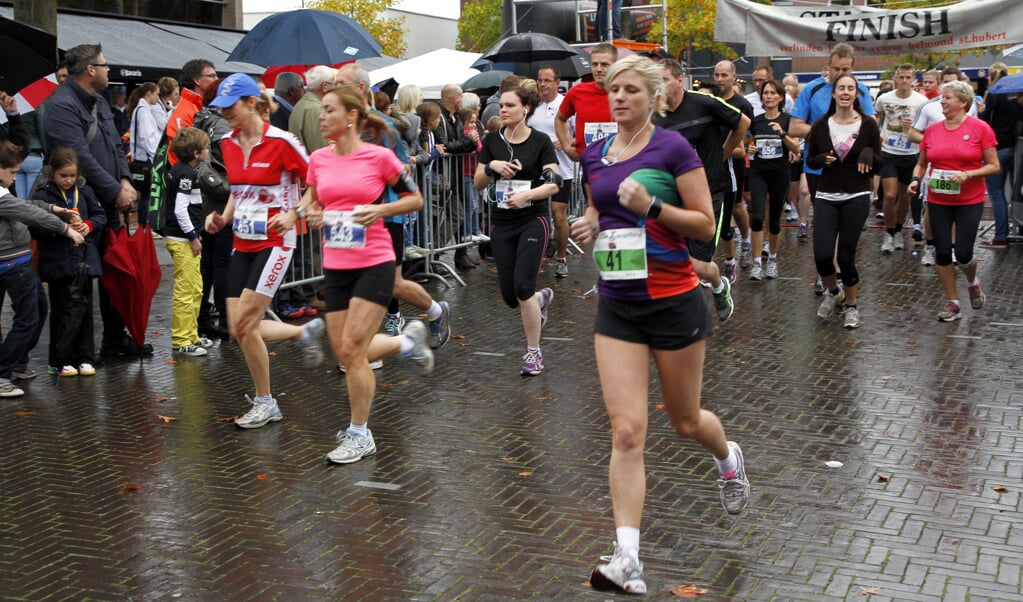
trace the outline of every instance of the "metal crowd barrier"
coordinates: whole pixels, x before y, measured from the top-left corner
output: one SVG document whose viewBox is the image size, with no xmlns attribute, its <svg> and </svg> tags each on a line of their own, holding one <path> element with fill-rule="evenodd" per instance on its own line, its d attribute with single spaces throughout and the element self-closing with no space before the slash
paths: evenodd
<svg viewBox="0 0 1023 602">
<path fill-rule="evenodd" d="M 405 260 L 410 269 L 405 277 L 423 280 L 436 280 L 450 287 L 449 277 L 463 287 L 466 283 L 454 268 L 454 252 L 488 242 L 491 219 L 491 204 L 486 190 L 476 191 L 472 181 L 476 168 L 475 153 L 465 155 L 444 155 L 425 165 L 418 165 L 415 170 L 417 182 L 424 200 L 422 209 L 405 217 Z M 300 231 L 291 265 L 279 289 L 284 290 L 317 285 L 324 279 L 321 249 L 321 234 L 319 230 Z M 568 213 L 570 221 L 583 214 L 587 203 L 580 186 L 574 186 Z M 580 254 L 585 252 L 570 238 L 569 248 Z M 273 303 L 267 314 L 272 319 L 278 320 Z M 579 170 L 577 164 L 574 182 L 579 182 Z"/>
</svg>

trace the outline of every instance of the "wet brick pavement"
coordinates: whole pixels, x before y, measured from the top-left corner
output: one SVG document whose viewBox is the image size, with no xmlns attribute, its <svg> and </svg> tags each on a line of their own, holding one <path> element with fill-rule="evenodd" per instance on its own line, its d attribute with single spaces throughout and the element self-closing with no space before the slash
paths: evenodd
<svg viewBox="0 0 1023 602">
<path fill-rule="evenodd" d="M 238 347 L 218 344 L 208 357 L 170 362 L 168 282 L 162 284 L 149 329 L 158 354 L 146 361 L 110 361 L 95 377 L 64 379 L 44 375 L 25 384 L 25 398 L 0 401 L 0 598 L 7 600 L 608 600 L 616 597 L 589 589 L 588 572 L 614 539 L 606 479 L 610 440 L 589 340 L 595 301 L 581 297 L 596 275 L 588 257 L 570 259 L 571 277 L 556 282 L 549 268 L 542 277 L 557 293 L 543 344 L 546 372 L 528 380 L 518 375 L 524 341 L 516 312 L 501 305 L 490 265 L 466 273 L 469 288 L 428 287 L 455 307 L 455 339 L 439 355 L 435 375 L 423 379 L 400 360 L 387 360 L 371 422 L 380 453 L 351 466 L 329 466 L 324 458 L 348 416 L 342 379 L 330 363 L 309 371 L 289 344 L 271 344 L 274 389 L 286 419 L 256 431 L 243 431 L 225 421 L 245 411 L 250 384 Z M 861 246 L 863 328 L 852 332 L 816 319 L 809 248 L 785 228 L 780 280 L 735 285 L 736 315 L 718 329 L 708 348 L 704 400 L 744 449 L 754 497 L 745 514 L 730 517 L 719 506 L 713 461 L 693 444 L 676 439 L 653 401 L 647 458 L 649 479 L 642 554 L 652 599 L 672 600 L 671 586 L 693 583 L 708 590 L 703 600 L 861 600 L 974 600 L 1023 600 L 1023 518 L 1020 514 L 1023 443 L 1022 250 L 978 251 L 989 305 L 949 325 L 934 320 L 943 302 L 935 275 L 907 251 L 880 257 L 880 230 L 868 231 Z M 45 346 L 39 347 L 32 367 L 44 370 Z"/>
</svg>

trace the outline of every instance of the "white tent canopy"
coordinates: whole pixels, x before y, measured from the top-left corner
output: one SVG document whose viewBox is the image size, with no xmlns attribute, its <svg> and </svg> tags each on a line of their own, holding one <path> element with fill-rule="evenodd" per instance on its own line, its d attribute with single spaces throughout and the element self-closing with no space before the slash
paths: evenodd
<svg viewBox="0 0 1023 602">
<path fill-rule="evenodd" d="M 415 85 L 421 88 L 425 99 L 440 99 L 440 89 L 447 84 L 460 84 L 480 71 L 469 66 L 481 57 L 480 53 L 465 52 L 446 49 L 440 49 L 369 72 L 370 81 L 375 85 L 392 77 L 400 85 Z"/>
</svg>

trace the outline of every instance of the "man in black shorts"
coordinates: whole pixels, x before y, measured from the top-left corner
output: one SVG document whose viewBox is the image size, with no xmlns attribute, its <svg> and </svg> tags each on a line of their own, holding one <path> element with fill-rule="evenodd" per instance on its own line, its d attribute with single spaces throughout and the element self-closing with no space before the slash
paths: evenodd
<svg viewBox="0 0 1023 602">
<path fill-rule="evenodd" d="M 658 127 L 679 132 L 691 143 L 703 163 L 711 193 L 714 211 L 718 226 L 714 240 L 706 241 L 686 240 L 697 275 L 711 286 L 718 319 L 724 321 L 730 317 L 734 308 L 730 293 L 730 284 L 727 278 L 722 278 L 718 266 L 713 262 L 715 249 L 723 228 L 730 228 L 730 216 L 723 215 L 723 205 L 728 176 L 725 161 L 740 144 L 750 124 L 750 119 L 720 98 L 697 92 L 685 91 L 685 72 L 677 61 L 666 59 L 662 61 L 664 92 L 668 110 L 663 117 L 654 113 L 653 121 Z M 722 134 L 728 132 L 727 138 Z"/>
<path fill-rule="evenodd" d="M 740 262 L 745 270 L 750 268 L 752 259 L 750 240 L 749 214 L 743 201 L 750 194 L 746 185 L 746 165 L 745 148 L 740 144 L 733 152 L 726 165 L 731 172 L 727 184 L 731 186 L 731 194 L 726 187 L 723 209 L 723 227 L 719 234 L 726 254 L 725 271 L 730 281 L 735 282 L 735 272 L 733 230 L 730 225 L 733 216 L 740 230 L 742 241 L 740 255 Z M 737 109 L 752 122 L 754 111 L 752 104 L 736 91 L 737 79 L 734 62 L 725 60 L 718 62 L 714 69 L 714 79 L 721 92 L 721 98 Z"/>
</svg>

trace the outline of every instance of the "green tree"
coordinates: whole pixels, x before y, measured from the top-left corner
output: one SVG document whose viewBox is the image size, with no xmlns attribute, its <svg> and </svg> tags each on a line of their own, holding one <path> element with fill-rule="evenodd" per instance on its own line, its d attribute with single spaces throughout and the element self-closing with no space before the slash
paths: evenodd
<svg viewBox="0 0 1023 602">
<path fill-rule="evenodd" d="M 458 26 L 458 49 L 471 52 L 482 52 L 500 40 L 502 29 L 502 0 L 471 0 L 463 6 Z"/>
<path fill-rule="evenodd" d="M 383 11 L 393 6 L 397 0 L 314 0 L 308 4 L 309 8 L 343 14 L 348 16 L 363 26 L 381 44 L 383 54 L 390 56 L 399 57 L 403 56 L 408 48 L 405 39 L 405 17 L 386 18 Z"/>
<path fill-rule="evenodd" d="M 653 42 L 659 42 L 662 38 L 662 24 L 666 22 L 668 29 L 668 50 L 673 55 L 677 55 L 684 48 L 695 50 L 709 50 L 727 59 L 733 59 L 737 57 L 735 50 L 728 44 L 714 40 L 716 12 L 716 0 L 667 0 L 667 19 L 659 21 L 654 25 L 647 39 Z M 769 0 L 754 0 L 762 4 L 770 4 Z"/>
</svg>

